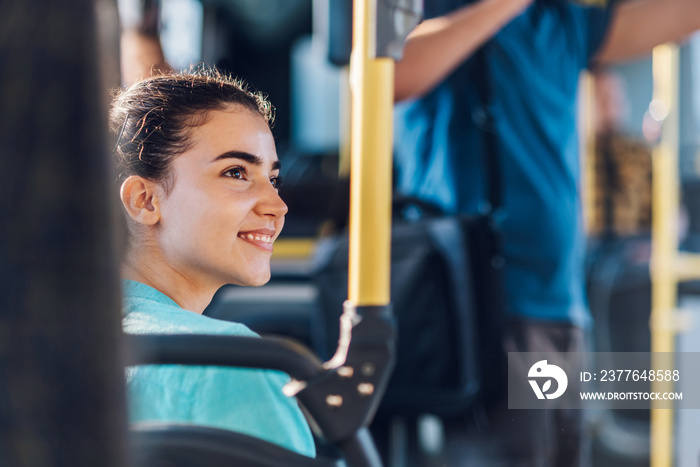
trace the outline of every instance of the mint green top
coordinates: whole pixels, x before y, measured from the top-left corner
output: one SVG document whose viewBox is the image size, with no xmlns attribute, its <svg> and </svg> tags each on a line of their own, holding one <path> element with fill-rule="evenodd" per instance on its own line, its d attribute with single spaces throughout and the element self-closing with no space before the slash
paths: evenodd
<svg viewBox="0 0 700 467">
<path fill-rule="evenodd" d="M 281 388 L 290 380 L 284 373 L 268 370 L 171 365 L 129 367 L 126 372 L 130 422 L 162 421 L 187 423 L 227 429 L 263 439 L 308 456 L 315 457 L 315 447 L 309 428 L 295 400 L 284 395 Z M 257 335 L 242 324 L 217 320 L 181 308 L 170 298 L 153 288 L 138 282 L 127 280 L 122 282 L 123 292 L 123 330 L 130 334 L 206 334 L 248 336 Z"/>
</svg>

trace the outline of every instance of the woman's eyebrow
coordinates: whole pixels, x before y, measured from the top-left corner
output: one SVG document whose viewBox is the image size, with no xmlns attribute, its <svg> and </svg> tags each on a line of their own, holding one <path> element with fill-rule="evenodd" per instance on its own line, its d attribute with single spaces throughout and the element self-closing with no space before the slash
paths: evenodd
<svg viewBox="0 0 700 467">
<path fill-rule="evenodd" d="M 221 154 L 215 158 L 212 162 L 215 162 L 224 159 L 239 159 L 249 163 L 253 165 L 260 166 L 264 165 L 264 160 L 256 155 L 241 151 L 228 151 L 222 154 Z M 279 170 L 281 167 L 281 163 L 279 160 L 275 160 L 272 165 L 272 170 Z"/>
</svg>

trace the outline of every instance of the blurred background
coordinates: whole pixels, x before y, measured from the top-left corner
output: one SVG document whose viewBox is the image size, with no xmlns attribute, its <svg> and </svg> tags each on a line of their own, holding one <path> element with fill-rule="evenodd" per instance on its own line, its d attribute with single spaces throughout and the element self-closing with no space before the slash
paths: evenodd
<svg viewBox="0 0 700 467">
<path fill-rule="evenodd" d="M 207 63 L 240 77 L 267 94 L 277 111 L 273 130 L 286 184 L 281 193 L 290 210 L 282 236 L 275 246 L 270 283 L 260 288 L 222 287 L 205 313 L 218 318 L 242 322 L 262 334 L 280 334 L 297 339 L 328 358 L 325 317 L 334 312 L 326 309 L 319 290 L 318 264 L 323 237 L 344 230 L 348 214 L 349 94 L 348 71 L 351 0 L 161 0 L 161 40 L 167 60 L 178 70 Z M 601 352 L 650 352 L 651 278 L 648 270 L 651 252 L 652 153 L 670 110 L 654 98 L 653 60 L 647 58 L 602 70 L 582 78 L 581 139 L 585 154 L 582 189 L 588 234 L 587 285 L 589 303 L 595 322 L 591 346 Z M 395 465 L 489 465 L 480 457 L 478 437 L 472 436 L 479 422 L 479 411 L 470 409 L 447 415 L 392 407 L 380 409 L 375 434 Z M 680 46 L 679 107 L 679 164 L 681 199 L 679 239 L 681 251 L 700 252 L 700 38 L 698 34 Z M 649 465 L 649 410 L 605 410 L 587 413 L 594 442 L 594 466 L 640 467 Z M 679 285 L 679 306 L 685 316 L 675 345 L 678 352 L 700 352 L 700 282 L 690 281 Z M 678 411 L 675 420 L 675 466 L 697 466 L 700 458 L 700 411 Z M 118 0 L 122 20 L 138 12 L 142 0 Z M 119 79 L 117 66 L 103 66 L 104 82 L 115 86 Z M 20 282 L 8 259 L 3 278 L 11 287 Z M 37 178 L 56 181 L 59 167 L 49 166 Z M 10 341 L 11 334 L 0 323 L 0 344 Z M 1 16 L 12 19 L 9 2 L 0 6 Z M 110 11 L 110 1 L 97 1 L 98 6 Z M 53 64 L 49 60 L 38 73 L 45 74 Z M 10 42 L 12 30 L 7 28 L 3 44 Z M 448 419 L 465 420 L 455 429 Z M 116 33 L 116 23 L 100 24 Z M 67 31 L 42 31 L 47 37 Z M 55 308 L 55 301 L 48 295 L 43 299 Z M 115 51 L 105 62 L 116 64 Z M 3 199 L 15 199 L 21 196 L 4 193 Z M 0 260 L 9 258 L 9 252 L 3 250 Z M 20 92 L 6 87 L 4 94 Z M 77 91 L 64 95 L 77 99 Z M 51 257 L 38 255 L 45 264 Z M 0 358 L 0 375 L 6 374 Z M 116 386 L 123 375 L 115 373 Z M 105 293 L 95 292 L 99 302 Z M 46 86 L 49 79 L 35 81 Z"/>
<path fill-rule="evenodd" d="M 207 312 L 215 317 L 245 322 L 258 332 L 290 335 L 318 349 L 318 316 L 323 314 L 314 275 L 314 251 L 320 236 L 343 228 L 347 212 L 347 143 L 349 106 L 347 68 L 344 64 L 349 50 L 349 0 L 170 0 L 162 2 L 162 41 L 166 57 L 175 68 L 186 68 L 204 61 L 239 76 L 266 92 L 277 109 L 274 131 L 286 181 L 282 194 L 291 211 L 273 260 L 273 281 L 259 289 L 228 287 L 221 290 Z M 581 139 L 586 155 L 583 187 L 589 238 L 587 276 L 590 307 L 595 320 L 593 344 L 597 351 L 650 351 L 651 282 L 650 277 L 652 181 L 651 153 L 669 111 L 655 99 L 651 57 L 596 71 L 582 80 Z M 680 46 L 680 148 L 679 161 L 682 203 L 679 238 L 682 250 L 700 252 L 700 53 L 700 35 Z M 607 411 L 589 414 L 595 441 L 596 465 L 639 466 L 649 465 L 649 411 Z M 700 431 L 700 415 L 691 411 L 678 413 L 676 434 L 677 466 L 697 466 L 700 450 L 692 434 Z M 680 285 L 680 305 L 693 315 L 700 311 L 700 283 L 690 282 Z M 424 445 L 440 450 L 441 425 L 429 417 L 418 422 Z M 700 351 L 700 329 L 690 327 L 678 338 L 678 351 Z M 121 0 L 125 9 L 131 0 Z"/>
</svg>

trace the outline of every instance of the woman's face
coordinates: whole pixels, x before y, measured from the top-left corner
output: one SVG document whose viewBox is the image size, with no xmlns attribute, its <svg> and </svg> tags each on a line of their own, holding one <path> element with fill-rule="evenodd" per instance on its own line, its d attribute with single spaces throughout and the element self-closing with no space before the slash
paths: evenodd
<svg viewBox="0 0 700 467">
<path fill-rule="evenodd" d="M 167 194 L 160 188 L 160 219 L 156 227 L 156 237 L 168 265 L 185 278 L 196 283 L 219 286 L 228 283 L 243 285 L 262 285 L 269 280 L 272 245 L 282 229 L 287 207 L 280 197 L 276 187 L 279 175 L 279 163 L 272 134 L 263 118 L 245 108 L 232 106 L 230 110 L 209 112 L 206 123 L 191 130 L 191 149 L 175 158 L 171 164 L 170 170 L 173 177 Z"/>
</svg>

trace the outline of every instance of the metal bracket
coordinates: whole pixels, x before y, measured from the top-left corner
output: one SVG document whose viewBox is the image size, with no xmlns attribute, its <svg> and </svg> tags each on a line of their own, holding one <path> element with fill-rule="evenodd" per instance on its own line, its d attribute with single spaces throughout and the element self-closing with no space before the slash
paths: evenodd
<svg viewBox="0 0 700 467">
<path fill-rule="evenodd" d="M 314 379 L 307 381 L 305 386 L 298 392 L 297 397 L 310 413 L 328 441 L 335 442 L 345 439 L 355 433 L 362 427 L 366 427 L 376 411 L 387 384 L 395 361 L 394 341 L 395 327 L 390 311 L 390 305 L 357 307 L 346 302 L 341 320 L 341 334 L 337 354 L 324 365 L 328 369 Z"/>
</svg>

